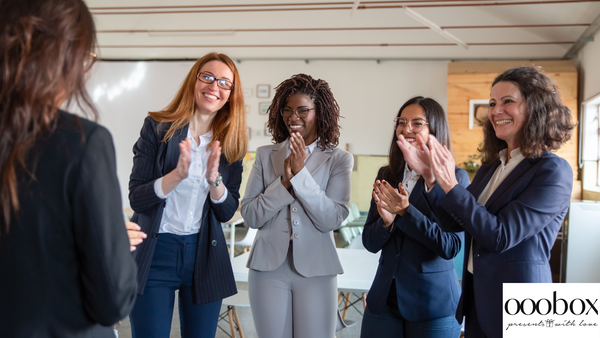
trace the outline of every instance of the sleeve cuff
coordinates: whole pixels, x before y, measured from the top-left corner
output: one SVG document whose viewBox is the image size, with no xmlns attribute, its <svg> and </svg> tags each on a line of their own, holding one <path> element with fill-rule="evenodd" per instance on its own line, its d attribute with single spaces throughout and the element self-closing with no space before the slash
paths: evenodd
<svg viewBox="0 0 600 338">
<path fill-rule="evenodd" d="M 154 182 L 154 189 L 155 193 L 158 197 L 162 199 L 166 199 L 168 194 L 166 196 L 164 193 L 162 187 L 162 183 L 163 177 L 161 177 Z"/>
<path fill-rule="evenodd" d="M 223 195 L 219 200 L 214 200 L 211 196 L 210 198 L 212 202 L 212 203 L 217 204 L 223 203 L 226 199 L 228 195 L 228 191 L 225 187 Z M 210 196 L 210 192 L 209 191 L 209 196 Z"/>
</svg>

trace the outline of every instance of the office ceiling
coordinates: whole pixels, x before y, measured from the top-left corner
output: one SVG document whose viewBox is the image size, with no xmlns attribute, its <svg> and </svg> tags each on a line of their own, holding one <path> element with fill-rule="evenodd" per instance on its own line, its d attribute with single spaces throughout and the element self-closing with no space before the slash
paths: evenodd
<svg viewBox="0 0 600 338">
<path fill-rule="evenodd" d="M 226 53 L 235 59 L 423 59 L 464 60 L 475 59 L 560 59 L 565 57 L 570 49 L 582 46 L 600 27 L 600 0 L 502 0 L 498 1 L 482 0 L 359 1 L 273 0 L 86 0 L 96 20 L 100 57 L 104 59 L 194 59 L 208 52 L 215 51 Z M 427 25 L 441 27 L 441 31 L 430 29 Z"/>
</svg>

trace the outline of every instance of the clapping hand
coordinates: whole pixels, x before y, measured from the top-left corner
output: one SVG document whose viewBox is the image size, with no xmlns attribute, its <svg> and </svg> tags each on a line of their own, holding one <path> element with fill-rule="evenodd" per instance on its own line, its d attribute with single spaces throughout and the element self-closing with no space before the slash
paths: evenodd
<svg viewBox="0 0 600 338">
<path fill-rule="evenodd" d="M 213 142 L 210 150 L 211 152 L 208 158 L 207 163 L 207 168 L 205 176 L 208 182 L 216 182 L 219 175 L 219 170 L 221 151 L 220 142 L 217 140 Z"/>
<path fill-rule="evenodd" d="M 417 134 L 416 137 L 416 142 L 417 146 L 415 146 L 406 141 L 403 135 L 399 135 L 397 143 L 403 154 L 405 160 L 410 168 L 411 169 L 416 171 L 422 176 L 429 187 L 432 187 L 435 182 L 435 178 L 431 167 L 430 158 L 430 153 L 429 149 L 423 140 L 421 136 Z"/>
<path fill-rule="evenodd" d="M 400 182 L 397 190 L 385 180 L 377 180 L 373 185 L 374 190 L 372 194 L 374 199 L 377 204 L 378 211 L 382 219 L 385 226 L 388 227 L 392 224 L 396 214 L 402 216 L 408 208 L 409 204 L 408 197 L 409 199 L 408 193 Z"/>
<path fill-rule="evenodd" d="M 290 136 L 290 157 L 289 155 L 291 169 L 293 174 L 295 175 L 304 168 L 304 162 L 307 156 L 306 152 L 306 148 L 303 137 L 298 133 L 292 133 Z"/>
<path fill-rule="evenodd" d="M 177 176 L 182 180 L 188 177 L 188 173 L 191 160 L 191 142 L 189 138 L 186 138 L 179 143 L 180 153 L 176 169 Z"/>
<path fill-rule="evenodd" d="M 437 183 L 447 193 L 456 185 L 458 184 L 455 174 L 455 162 L 451 152 L 446 147 L 441 145 L 434 137 L 430 136 L 429 138 L 430 150 L 430 161 L 433 174 Z"/>
</svg>

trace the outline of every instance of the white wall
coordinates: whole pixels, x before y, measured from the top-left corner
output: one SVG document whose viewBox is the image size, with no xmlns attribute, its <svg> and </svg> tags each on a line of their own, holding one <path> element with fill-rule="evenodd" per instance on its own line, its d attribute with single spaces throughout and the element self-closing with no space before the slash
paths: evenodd
<svg viewBox="0 0 600 338">
<path fill-rule="evenodd" d="M 303 61 L 242 61 L 238 65 L 243 89 L 252 89 L 252 96 L 245 100 L 250 109 L 248 125 L 252 130 L 249 150 L 254 151 L 257 147 L 270 143 L 270 137 L 264 135 L 264 127 L 268 117 L 258 114 L 259 102 L 269 102 L 274 93 L 274 87 L 294 74 L 304 73 L 328 81 L 342 112 L 340 146 L 344 148 L 347 142 L 353 154 L 370 155 L 386 155 L 393 131 L 392 121 L 401 105 L 412 96 L 421 95 L 434 98 L 445 108 L 447 104 L 447 61 L 382 61 L 378 64 L 374 61 L 311 61 L 307 64 Z M 117 152 L 117 170 L 122 192 L 124 207 L 128 206 L 128 181 L 132 163 L 132 147 L 138 138 L 143 119 L 149 111 L 162 109 L 170 102 L 193 63 L 189 62 L 98 62 L 93 69 L 88 89 L 100 113 L 100 122 L 112 132 Z M 256 98 L 256 87 L 259 83 L 271 85 L 270 99 Z"/>
<path fill-rule="evenodd" d="M 579 60 L 581 67 L 581 75 L 583 78 L 583 95 L 582 100 L 587 100 L 600 93 L 600 31 L 595 36 L 595 41 L 589 42 L 586 45 L 579 54 Z"/>
</svg>

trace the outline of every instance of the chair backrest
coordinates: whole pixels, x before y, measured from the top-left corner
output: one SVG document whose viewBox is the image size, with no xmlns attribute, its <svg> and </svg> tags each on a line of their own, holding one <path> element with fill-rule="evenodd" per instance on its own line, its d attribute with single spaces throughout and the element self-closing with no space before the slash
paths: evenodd
<svg viewBox="0 0 600 338">
<path fill-rule="evenodd" d="M 250 228 L 249 227 L 245 236 L 241 241 L 235 242 L 235 245 L 247 247 L 252 246 L 253 243 L 257 233 L 258 229 Z"/>
<path fill-rule="evenodd" d="M 351 216 L 352 214 L 353 219 L 356 219 L 360 217 L 360 212 L 356 204 L 354 203 L 350 203 L 349 209 L 350 211 Z"/>
</svg>

